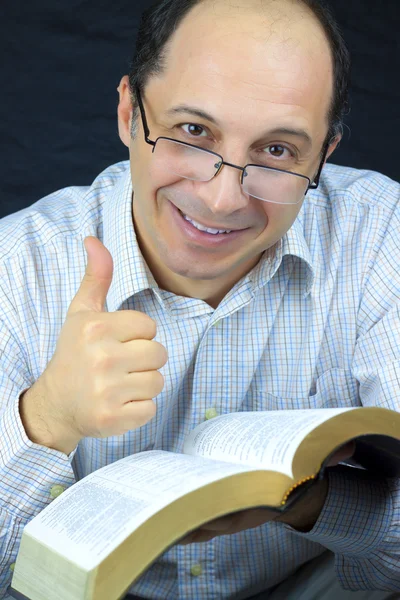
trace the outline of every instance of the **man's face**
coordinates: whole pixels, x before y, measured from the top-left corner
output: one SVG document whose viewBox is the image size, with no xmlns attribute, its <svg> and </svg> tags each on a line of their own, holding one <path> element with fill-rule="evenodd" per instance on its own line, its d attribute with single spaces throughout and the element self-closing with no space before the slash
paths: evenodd
<svg viewBox="0 0 400 600">
<path fill-rule="evenodd" d="M 332 96 L 332 68 L 329 47 L 322 31 L 308 11 L 297 3 L 281 2 L 278 10 L 274 3 L 246 0 L 233 4 L 223 0 L 219 2 L 205 2 L 195 7 L 177 29 L 166 54 L 166 69 L 162 75 L 150 79 L 143 98 L 152 140 L 164 136 L 198 145 L 218 153 L 228 162 L 242 166 L 249 163 L 264 164 L 306 175 L 312 179 L 317 171 L 328 126 L 327 117 Z M 133 217 L 141 249 L 151 269 L 167 289 L 170 282 L 182 277 L 192 281 L 213 281 L 217 286 L 229 281 L 230 287 L 256 264 L 264 251 L 274 245 L 291 227 L 303 203 L 282 205 L 265 202 L 245 194 L 240 184 L 240 171 L 226 166 L 210 182 L 195 182 L 176 176 L 144 140 L 141 123 L 136 137 L 130 141 L 130 160 L 134 194 Z M 215 235 L 200 230 L 186 218 L 208 228 L 232 231 Z"/>
</svg>

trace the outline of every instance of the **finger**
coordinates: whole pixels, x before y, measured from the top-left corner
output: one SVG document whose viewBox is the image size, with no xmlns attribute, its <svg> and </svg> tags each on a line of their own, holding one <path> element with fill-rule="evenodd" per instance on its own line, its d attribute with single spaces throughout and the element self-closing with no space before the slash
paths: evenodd
<svg viewBox="0 0 400 600">
<path fill-rule="evenodd" d="M 147 400 L 155 398 L 161 393 L 164 387 L 164 376 L 158 371 L 146 371 L 144 372 L 131 373 L 122 377 L 118 385 L 119 404 L 128 404 L 136 401 Z"/>
<path fill-rule="evenodd" d="M 187 535 L 178 542 L 181 545 L 187 545 L 193 543 L 195 538 L 195 533 L 193 532 Z"/>
<path fill-rule="evenodd" d="M 98 414 L 94 425 L 96 432 L 93 437 L 107 437 L 111 435 L 123 435 L 129 431 L 134 430 L 144 425 L 152 419 L 156 413 L 156 406 L 153 400 L 143 400 L 126 404 L 117 409 L 109 408 Z"/>
<path fill-rule="evenodd" d="M 237 515 L 228 515 L 223 517 L 216 519 L 202 525 L 202 530 L 209 532 L 221 532 L 231 528 L 237 519 Z"/>
<path fill-rule="evenodd" d="M 84 239 L 84 243 L 87 254 L 87 263 L 85 273 L 78 290 L 70 305 L 68 313 L 71 314 L 81 311 L 89 311 L 103 312 L 108 291 L 112 282 L 113 270 L 113 261 L 110 253 L 100 241 L 94 237 L 90 236 Z"/>
<path fill-rule="evenodd" d="M 181 539 L 178 543 L 181 545 L 186 545 L 194 543 L 202 543 L 207 542 L 213 539 L 219 535 L 218 533 L 214 533 L 205 531 L 201 529 L 195 531 Z"/>
<path fill-rule="evenodd" d="M 127 373 L 142 372 L 157 370 L 162 368 L 167 363 L 168 357 L 167 351 L 163 345 L 155 341 L 144 340 L 140 339 L 121 344 L 113 355 L 113 359 L 118 368 Z"/>
<path fill-rule="evenodd" d="M 276 518 L 276 513 L 266 508 L 259 508 L 257 509 L 249 509 L 241 511 L 225 516 L 202 525 L 202 530 L 218 532 L 220 534 L 224 533 L 229 534 L 236 533 L 243 530 L 257 527 Z"/>
<path fill-rule="evenodd" d="M 129 310 L 131 311 L 120 311 L 112 314 L 117 315 L 117 319 L 121 320 L 119 330 L 118 340 L 122 342 L 126 342 L 137 339 L 151 340 L 156 336 L 157 330 L 156 322 L 146 314 L 138 311 Z"/>
<path fill-rule="evenodd" d="M 124 343 L 135 340 L 151 340 L 155 337 L 157 328 L 154 320 L 144 313 L 137 311 L 129 310 L 123 310 L 110 313 L 101 313 L 91 316 L 85 322 L 82 333 L 87 342 L 93 342 L 101 340 L 110 340 Z M 114 346 L 113 352 L 116 351 Z"/>
<path fill-rule="evenodd" d="M 146 371 L 137 373 L 121 374 L 116 377 L 114 373 L 96 376 L 95 394 L 101 404 L 105 406 L 110 413 L 122 409 L 123 405 L 128 405 L 137 401 L 151 400 L 159 395 L 162 391 L 164 387 L 164 376 L 158 371 Z"/>
<path fill-rule="evenodd" d="M 340 448 L 336 451 L 330 459 L 327 464 L 328 467 L 335 466 L 339 463 L 348 459 L 352 457 L 356 449 L 356 445 L 354 441 L 351 441 Z"/>
<path fill-rule="evenodd" d="M 156 415 L 156 405 L 154 401 L 150 399 L 151 400 L 144 400 L 131 402 L 124 405 L 121 413 L 121 417 L 125 426 L 127 427 L 126 431 L 133 430 L 146 424 Z"/>
</svg>

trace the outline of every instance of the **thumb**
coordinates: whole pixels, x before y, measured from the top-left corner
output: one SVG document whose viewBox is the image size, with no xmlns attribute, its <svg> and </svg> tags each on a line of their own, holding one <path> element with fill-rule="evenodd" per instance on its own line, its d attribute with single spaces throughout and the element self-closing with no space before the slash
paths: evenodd
<svg viewBox="0 0 400 600">
<path fill-rule="evenodd" d="M 112 281 L 113 271 L 113 260 L 110 253 L 100 240 L 94 237 L 90 236 L 85 238 L 84 243 L 88 258 L 85 273 L 80 286 L 75 296 L 70 305 L 68 314 L 72 314 L 84 310 L 89 310 L 99 312 L 104 311 L 104 307 L 109 289 Z"/>
</svg>

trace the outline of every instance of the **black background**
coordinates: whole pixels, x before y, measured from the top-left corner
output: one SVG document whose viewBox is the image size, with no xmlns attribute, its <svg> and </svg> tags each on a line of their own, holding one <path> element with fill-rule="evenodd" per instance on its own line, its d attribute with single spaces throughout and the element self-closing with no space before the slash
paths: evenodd
<svg viewBox="0 0 400 600">
<path fill-rule="evenodd" d="M 99 172 L 110 164 L 128 158 L 127 150 L 118 139 L 116 119 L 117 94 L 116 89 L 120 79 L 128 70 L 141 11 L 150 4 L 144 0 L 1 0 L 0 15 L 0 103 L 1 108 L 0 131 L 0 216 L 19 210 L 47 194 L 68 185 L 89 185 Z M 399 180 L 400 88 L 400 0 L 330 0 L 351 51 L 353 60 L 351 111 L 346 120 L 347 126 L 344 139 L 334 158 L 335 163 L 380 171 Z"/>
</svg>

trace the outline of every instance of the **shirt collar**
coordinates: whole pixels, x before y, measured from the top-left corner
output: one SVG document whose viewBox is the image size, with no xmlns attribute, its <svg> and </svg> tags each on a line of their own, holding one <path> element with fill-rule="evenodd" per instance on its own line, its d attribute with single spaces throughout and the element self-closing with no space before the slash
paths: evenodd
<svg viewBox="0 0 400 600">
<path fill-rule="evenodd" d="M 129 164 L 127 169 L 107 196 L 103 208 L 103 242 L 113 257 L 114 267 L 113 278 L 107 298 L 107 307 L 110 312 L 118 310 L 126 299 L 146 289 L 158 289 L 155 280 L 145 262 L 138 245 L 133 224 L 132 211 L 132 187 Z"/>
<path fill-rule="evenodd" d="M 282 261 L 285 256 L 293 256 L 298 258 L 302 265 L 304 272 L 302 279 L 304 283 L 304 296 L 307 296 L 312 290 L 315 280 L 315 274 L 317 266 L 313 260 L 303 232 L 303 208 L 294 223 L 290 229 L 276 245 L 269 250 L 265 252 L 261 260 L 255 268 L 251 277 L 253 284 L 255 290 L 264 286 L 275 274 L 281 265 Z"/>
<path fill-rule="evenodd" d="M 103 209 L 103 242 L 112 255 L 114 263 L 114 269 L 113 278 L 107 298 L 107 306 L 110 313 L 118 310 L 124 301 L 135 294 L 148 289 L 158 290 L 158 287 L 140 251 L 137 241 L 133 224 L 132 213 L 132 186 L 129 166 L 107 196 Z M 285 256 L 296 256 L 304 266 L 304 295 L 306 296 L 311 292 L 315 279 L 315 266 L 312 261 L 311 254 L 303 233 L 303 208 L 291 228 L 285 235 L 270 251 L 266 251 L 258 264 L 249 275 L 254 291 L 263 287 L 274 275 L 279 268 Z"/>
</svg>

